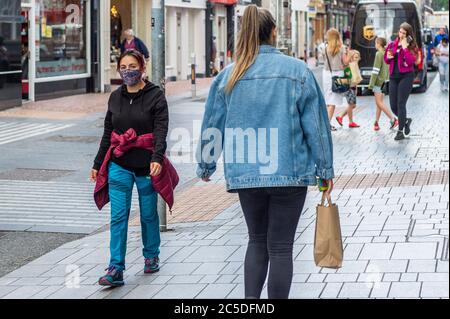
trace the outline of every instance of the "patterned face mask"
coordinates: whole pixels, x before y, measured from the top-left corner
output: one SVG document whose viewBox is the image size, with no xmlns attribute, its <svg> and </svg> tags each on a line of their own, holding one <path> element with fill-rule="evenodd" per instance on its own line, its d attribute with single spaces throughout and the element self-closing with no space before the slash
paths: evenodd
<svg viewBox="0 0 450 319">
<path fill-rule="evenodd" d="M 140 70 L 120 70 L 119 72 L 122 79 L 125 85 L 133 86 L 139 83 L 139 82 L 142 78 L 143 72 Z"/>
</svg>

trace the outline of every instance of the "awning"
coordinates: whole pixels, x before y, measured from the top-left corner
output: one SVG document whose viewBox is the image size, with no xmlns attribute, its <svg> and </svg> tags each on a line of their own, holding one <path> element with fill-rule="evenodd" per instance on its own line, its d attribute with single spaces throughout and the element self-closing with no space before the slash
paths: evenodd
<svg viewBox="0 0 450 319">
<path fill-rule="evenodd" d="M 209 0 L 210 3 L 214 3 L 228 5 L 233 5 L 238 3 L 238 0 Z"/>
</svg>

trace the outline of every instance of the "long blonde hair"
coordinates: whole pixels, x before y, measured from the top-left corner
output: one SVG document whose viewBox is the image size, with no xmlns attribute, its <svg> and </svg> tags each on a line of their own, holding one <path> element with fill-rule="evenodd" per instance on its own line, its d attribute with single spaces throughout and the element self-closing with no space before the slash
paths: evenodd
<svg viewBox="0 0 450 319">
<path fill-rule="evenodd" d="M 327 52 L 333 56 L 334 56 L 339 53 L 339 52 L 343 45 L 343 43 L 341 39 L 340 34 L 338 30 L 334 28 L 332 28 L 327 31 L 326 36 L 328 44 L 327 47 Z"/>
<path fill-rule="evenodd" d="M 250 5 L 245 9 L 241 24 L 241 29 L 239 33 L 236 50 L 236 61 L 225 89 L 226 92 L 230 92 L 238 81 L 243 77 L 245 73 L 255 61 L 259 51 L 259 46 L 264 43 L 268 43 L 271 36 L 272 31 L 276 26 L 276 22 L 269 10 L 259 8 L 255 5 Z"/>
</svg>

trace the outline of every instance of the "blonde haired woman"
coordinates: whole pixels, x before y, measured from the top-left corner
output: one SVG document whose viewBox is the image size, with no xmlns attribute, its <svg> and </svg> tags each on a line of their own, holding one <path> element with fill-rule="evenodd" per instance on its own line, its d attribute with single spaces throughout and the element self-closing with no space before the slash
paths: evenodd
<svg viewBox="0 0 450 319">
<path fill-rule="evenodd" d="M 348 107 L 345 113 L 349 116 L 349 127 L 351 128 L 360 127 L 353 120 L 353 109 L 355 106 L 355 97 L 350 91 L 343 93 L 336 93 L 332 91 L 332 77 L 335 76 L 343 77 L 345 67 L 349 64 L 350 60 L 348 54 L 348 49 L 343 44 L 338 29 L 332 28 L 326 32 L 327 45 L 325 51 L 325 60 L 323 72 L 323 86 L 325 101 L 327 105 L 328 113 L 328 117 L 330 121 L 333 117 L 336 105 L 341 105 L 344 97 L 347 99 Z M 330 126 L 332 130 L 336 130 L 334 126 Z M 341 122 L 338 123 L 342 126 Z"/>
<path fill-rule="evenodd" d="M 244 13 L 236 53 L 237 60 L 219 73 L 213 82 L 206 104 L 200 141 L 197 175 L 207 182 L 216 169 L 216 164 L 223 148 L 227 192 L 238 192 L 242 210 L 248 227 L 249 239 L 244 265 L 245 298 L 259 298 L 268 273 L 268 298 L 288 298 L 293 274 L 293 245 L 298 222 L 305 200 L 308 185 L 316 185 L 316 176 L 327 181 L 329 193 L 332 189 L 333 168 L 332 141 L 326 107 L 321 91 L 312 73 L 304 62 L 284 55 L 275 48 L 277 32 L 275 20 L 269 11 L 249 4 Z"/>
</svg>

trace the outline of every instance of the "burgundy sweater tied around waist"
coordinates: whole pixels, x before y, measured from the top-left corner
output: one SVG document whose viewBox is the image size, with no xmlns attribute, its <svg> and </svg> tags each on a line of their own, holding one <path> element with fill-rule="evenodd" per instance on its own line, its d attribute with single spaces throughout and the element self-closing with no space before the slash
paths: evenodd
<svg viewBox="0 0 450 319">
<path fill-rule="evenodd" d="M 132 148 L 142 148 L 153 152 L 153 134 L 151 133 L 138 136 L 137 135 L 134 129 L 130 128 L 124 134 L 120 135 L 113 131 L 111 135 L 111 144 L 106 154 L 97 176 L 97 179 L 94 191 L 94 199 L 99 211 L 109 202 L 108 165 L 112 151 L 115 157 L 120 157 L 125 153 Z M 174 202 L 174 191 L 179 181 L 179 177 L 175 169 L 166 156 L 164 156 L 161 173 L 157 176 L 151 176 L 152 185 L 156 192 L 160 194 L 171 210 Z"/>
</svg>

